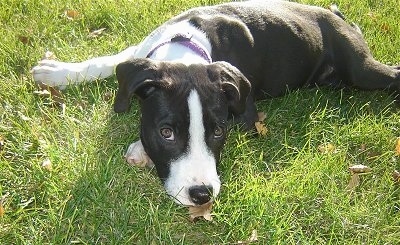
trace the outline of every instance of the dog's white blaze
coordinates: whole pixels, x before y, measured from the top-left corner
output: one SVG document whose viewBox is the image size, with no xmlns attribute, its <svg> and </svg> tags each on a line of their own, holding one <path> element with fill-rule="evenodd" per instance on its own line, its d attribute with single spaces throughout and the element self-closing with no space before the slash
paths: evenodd
<svg viewBox="0 0 400 245">
<path fill-rule="evenodd" d="M 215 158 L 205 142 L 205 131 L 203 119 L 202 107 L 198 93 L 196 90 L 192 90 L 188 98 L 189 118 L 189 137 L 188 148 L 184 155 L 170 164 L 170 174 L 165 183 L 165 188 L 168 194 L 175 198 L 176 202 L 186 205 L 194 205 L 190 199 L 188 191 L 191 186 L 200 185 L 209 185 L 213 187 L 213 194 L 214 196 L 218 195 L 220 188 L 220 181 L 216 169 L 216 163 Z"/>
</svg>

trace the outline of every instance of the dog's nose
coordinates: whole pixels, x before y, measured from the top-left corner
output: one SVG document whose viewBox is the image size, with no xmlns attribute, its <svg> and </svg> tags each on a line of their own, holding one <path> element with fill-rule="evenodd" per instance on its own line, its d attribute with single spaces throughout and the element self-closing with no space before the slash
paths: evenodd
<svg viewBox="0 0 400 245">
<path fill-rule="evenodd" d="M 212 186 L 199 185 L 197 186 L 193 186 L 189 188 L 189 195 L 192 202 L 198 205 L 201 205 L 206 203 L 210 201 L 213 194 L 213 190 Z"/>
</svg>

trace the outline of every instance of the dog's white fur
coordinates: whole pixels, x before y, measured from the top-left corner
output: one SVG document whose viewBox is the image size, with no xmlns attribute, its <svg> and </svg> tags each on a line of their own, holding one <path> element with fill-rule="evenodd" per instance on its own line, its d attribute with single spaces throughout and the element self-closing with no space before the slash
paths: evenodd
<svg viewBox="0 0 400 245">
<path fill-rule="evenodd" d="M 130 47 L 115 55 L 99 57 L 91 59 L 78 63 L 69 63 L 52 60 L 45 60 L 39 61 L 38 65 L 32 69 L 32 73 L 34 80 L 38 83 L 42 83 L 47 85 L 64 89 L 67 85 L 93 81 L 99 79 L 104 79 L 114 74 L 115 68 L 118 64 L 134 58 L 146 58 L 150 51 L 159 45 L 171 39 L 177 34 L 185 34 L 192 37 L 191 40 L 204 49 L 209 54 L 211 54 L 211 45 L 205 34 L 193 26 L 187 21 L 183 21 L 169 26 L 162 26 L 154 31 L 142 42 L 139 45 Z M 149 58 L 162 61 L 174 61 L 186 64 L 200 63 L 204 64 L 208 62 L 189 48 L 175 43 L 167 43 L 156 50 Z"/>
<path fill-rule="evenodd" d="M 189 187 L 194 186 L 208 185 L 213 187 L 213 196 L 217 196 L 220 189 L 220 180 L 216 170 L 216 165 L 215 158 L 210 150 L 204 141 L 205 135 L 205 130 L 203 122 L 203 111 L 201 102 L 198 94 L 196 90 L 192 90 L 189 95 L 188 99 L 189 117 L 189 138 L 188 151 L 178 159 L 174 161 L 170 164 L 170 176 L 174 176 L 174 178 L 168 178 L 165 183 L 165 187 L 168 194 L 173 197 L 176 198 L 177 202 L 183 205 L 193 205 L 193 204 L 189 197 Z"/>
<path fill-rule="evenodd" d="M 130 47 L 115 55 L 99 57 L 91 59 L 78 63 L 69 63 L 52 60 L 42 60 L 32 70 L 33 77 L 36 82 L 63 89 L 68 85 L 97 80 L 106 78 L 114 74 L 116 66 L 120 63 L 136 58 L 146 58 L 151 51 L 164 42 L 165 44 L 156 49 L 149 58 L 162 61 L 170 61 L 179 62 L 187 65 L 197 63 L 204 64 L 208 64 L 209 61 L 189 48 L 174 42 L 166 42 L 178 34 L 183 34 L 192 38 L 190 40 L 203 49 L 211 60 L 211 45 L 205 34 L 192 25 L 187 21 L 183 21 L 170 25 L 164 25 L 155 30 L 138 45 Z M 194 185 L 209 185 L 213 187 L 213 196 L 218 195 L 220 188 L 220 181 L 216 171 L 215 161 L 207 147 L 204 141 L 204 128 L 201 111 L 201 105 L 197 92 L 192 92 L 189 98 L 188 103 L 190 111 L 190 136 L 189 151 L 180 158 L 171 164 L 170 177 L 165 184 L 166 192 L 172 196 L 177 203 L 185 205 L 194 205 L 189 198 L 188 188 Z M 129 146 L 125 156 L 128 163 L 138 166 L 152 166 L 152 162 L 145 151 L 140 140 L 133 143 Z"/>
</svg>

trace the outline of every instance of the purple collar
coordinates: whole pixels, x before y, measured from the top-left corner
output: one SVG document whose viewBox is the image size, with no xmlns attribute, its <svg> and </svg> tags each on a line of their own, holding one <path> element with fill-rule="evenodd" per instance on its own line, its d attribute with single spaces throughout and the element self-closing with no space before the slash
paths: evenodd
<svg viewBox="0 0 400 245">
<path fill-rule="evenodd" d="M 167 44 L 172 43 L 177 43 L 186 47 L 190 49 L 201 57 L 209 63 L 212 63 L 211 59 L 205 50 L 196 43 L 191 40 L 192 36 L 188 37 L 187 35 L 181 34 L 177 34 L 169 40 L 159 44 L 150 51 L 146 57 L 147 58 L 151 57 L 157 49 Z"/>
</svg>

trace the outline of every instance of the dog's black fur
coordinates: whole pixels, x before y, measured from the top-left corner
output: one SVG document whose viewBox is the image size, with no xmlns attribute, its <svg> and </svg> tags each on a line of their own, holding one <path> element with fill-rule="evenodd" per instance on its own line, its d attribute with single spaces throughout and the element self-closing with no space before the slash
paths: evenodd
<svg viewBox="0 0 400 245">
<path fill-rule="evenodd" d="M 387 89 L 398 92 L 400 88 L 400 75 L 399 67 L 388 66 L 379 62 L 374 59 L 362 35 L 354 26 L 350 25 L 337 15 L 328 10 L 318 7 L 283 1 L 264 1 L 266 2 L 232 3 L 190 10 L 170 20 L 166 25 L 189 19 L 192 24 L 207 34 L 212 46 L 212 61 L 225 61 L 238 68 L 243 75 L 251 82 L 251 91 L 248 96 L 243 115 L 237 111 L 233 111 L 234 116 L 251 128 L 257 117 L 254 101 L 265 98 L 280 96 L 289 90 L 307 86 L 320 85 L 331 85 L 339 87 L 354 87 L 366 90 Z M 127 110 L 127 104 L 123 107 L 119 106 L 122 100 L 127 101 L 126 97 L 117 96 L 115 111 L 123 111 Z M 135 62 L 129 64 L 135 68 Z"/>
<path fill-rule="evenodd" d="M 40 61 L 32 70 L 34 81 L 63 88 L 71 83 L 78 83 L 111 76 L 115 70 L 119 84 L 114 105 L 115 112 L 128 111 L 132 95 L 139 97 L 141 112 L 140 140 L 131 144 L 125 156 L 129 163 L 136 164 L 153 162 L 168 194 L 184 205 L 197 205 L 205 203 L 218 194 L 221 186 L 216 168 L 225 139 L 229 121 L 245 124 L 244 129 L 252 129 L 258 118 L 254 101 L 279 96 L 290 90 L 310 86 L 331 85 L 335 87 L 354 87 L 366 90 L 385 89 L 400 93 L 400 67 L 385 65 L 374 59 L 359 29 L 355 26 L 347 23 L 340 12 L 286 1 L 267 0 L 261 1 L 235 2 L 191 9 L 171 19 L 156 29 L 138 45 L 130 47 L 116 55 L 93 58 L 79 63 L 68 63 L 49 60 Z"/>
<path fill-rule="evenodd" d="M 322 8 L 283 1 L 260 1 L 223 4 L 215 6 L 192 9 L 172 19 L 154 32 L 159 33 L 176 23 L 188 22 L 199 30 L 205 33 L 212 48 L 211 56 L 213 64 L 184 64 L 168 61 L 158 61 L 145 58 L 136 58 L 118 65 L 116 70 L 119 86 L 114 107 L 116 112 L 126 111 L 129 107 L 131 95 L 135 94 L 141 100 L 141 141 L 144 150 L 153 161 L 159 175 L 170 195 L 181 196 L 180 202 L 187 204 L 202 204 L 210 200 L 212 191 L 217 196 L 220 186 L 215 173 L 211 170 L 218 162 L 226 135 L 226 123 L 228 119 L 245 124 L 246 129 L 253 128 L 258 118 L 254 102 L 260 99 L 279 96 L 290 90 L 308 86 L 331 85 L 337 87 L 354 87 L 366 90 L 385 89 L 400 92 L 400 72 L 399 67 L 388 66 L 377 61 L 373 58 L 359 29 L 345 22 L 340 16 Z M 204 149 L 200 146 L 196 154 L 191 154 L 189 125 L 193 122 L 189 115 L 188 99 L 192 94 L 192 90 L 197 92 L 202 109 L 202 118 L 195 119 L 204 123 L 198 127 L 204 128 L 204 136 L 198 137 L 198 141 L 205 145 Z M 166 127 L 168 131 L 168 135 L 162 135 Z M 208 170 L 212 178 L 205 177 Z M 174 134 L 173 141 L 167 137 Z M 210 157 L 204 158 L 207 153 Z"/>
</svg>

